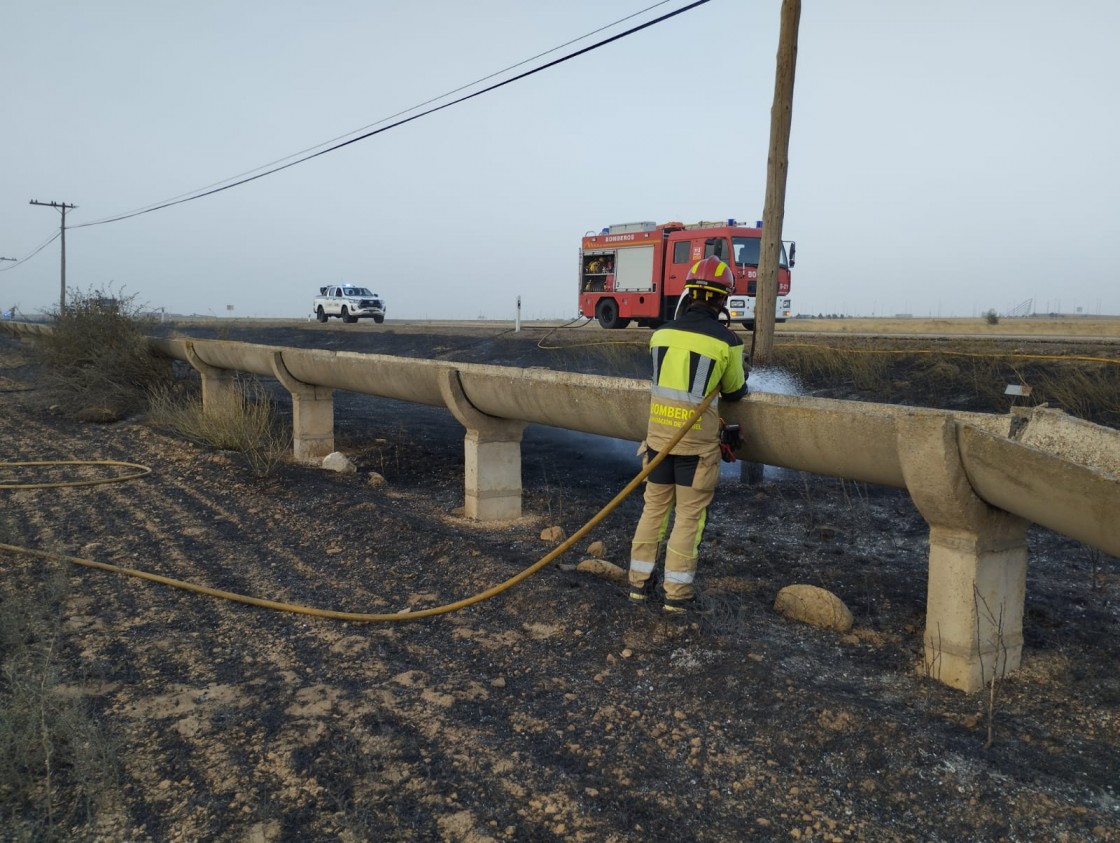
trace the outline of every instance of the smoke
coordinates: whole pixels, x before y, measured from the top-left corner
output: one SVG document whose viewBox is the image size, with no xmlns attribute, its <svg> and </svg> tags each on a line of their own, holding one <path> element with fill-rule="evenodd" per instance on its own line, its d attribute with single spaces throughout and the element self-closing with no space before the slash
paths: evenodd
<svg viewBox="0 0 1120 843">
<path fill-rule="evenodd" d="M 535 444 L 543 446 L 546 451 L 554 449 L 561 450 L 572 460 L 594 460 L 597 470 L 605 469 L 633 476 L 641 467 L 641 461 L 637 454 L 638 443 L 627 440 L 539 425 L 528 425 L 523 436 L 523 459 L 527 459 Z"/>
<path fill-rule="evenodd" d="M 793 375 L 781 369 L 768 367 L 756 369 L 751 372 L 748 379 L 748 385 L 752 392 L 761 392 L 786 395 L 799 395 L 803 393 L 801 386 Z M 739 484 L 742 468 L 741 462 L 734 463 L 721 463 L 720 484 L 724 485 L 728 483 Z M 787 469 L 768 465 L 764 466 L 763 479 L 772 481 L 789 473 Z"/>
</svg>

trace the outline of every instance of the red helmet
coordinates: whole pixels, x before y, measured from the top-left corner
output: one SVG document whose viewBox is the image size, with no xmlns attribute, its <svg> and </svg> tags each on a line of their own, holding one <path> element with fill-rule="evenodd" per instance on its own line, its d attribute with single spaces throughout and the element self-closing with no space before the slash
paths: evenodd
<svg viewBox="0 0 1120 843">
<path fill-rule="evenodd" d="M 685 290 L 692 290 L 694 298 L 707 300 L 715 296 L 726 296 L 732 292 L 734 281 L 734 277 L 730 268 L 727 263 L 713 255 L 696 262 L 691 267 L 685 279 Z"/>
</svg>

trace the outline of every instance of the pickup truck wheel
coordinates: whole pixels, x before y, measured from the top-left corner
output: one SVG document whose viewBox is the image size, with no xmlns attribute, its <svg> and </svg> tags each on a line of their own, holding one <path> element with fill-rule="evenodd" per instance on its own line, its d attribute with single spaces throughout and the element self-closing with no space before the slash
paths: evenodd
<svg viewBox="0 0 1120 843">
<path fill-rule="evenodd" d="M 629 324 L 630 318 L 620 318 L 618 304 L 612 299 L 603 299 L 599 303 L 596 309 L 596 314 L 599 324 L 606 329 L 619 329 L 624 328 Z"/>
<path fill-rule="evenodd" d="M 317 319 L 320 323 L 324 323 L 328 321 L 328 318 L 322 306 L 319 306 L 316 315 Z"/>
<path fill-rule="evenodd" d="M 341 310 L 341 318 L 344 323 L 352 323 L 356 321 L 356 318 L 350 315 L 348 308 L 344 305 Z"/>
<path fill-rule="evenodd" d="M 385 316 L 374 316 L 373 318 L 376 324 L 382 324 L 384 321 Z"/>
</svg>

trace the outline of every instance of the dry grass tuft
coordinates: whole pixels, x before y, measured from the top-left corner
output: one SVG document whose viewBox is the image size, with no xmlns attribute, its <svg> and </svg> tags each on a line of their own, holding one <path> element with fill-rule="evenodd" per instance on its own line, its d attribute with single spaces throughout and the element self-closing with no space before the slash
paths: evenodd
<svg viewBox="0 0 1120 843">
<path fill-rule="evenodd" d="M 255 379 L 238 378 L 232 390 L 221 400 L 213 401 L 205 407 L 199 394 L 189 394 L 170 388 L 153 391 L 149 399 L 149 422 L 196 443 L 221 450 L 240 452 L 246 459 L 252 472 L 258 477 L 268 477 L 291 451 L 292 437 L 289 426 L 284 423 L 271 396 Z"/>
<path fill-rule="evenodd" d="M 1098 365 L 1086 366 L 1069 366 L 1060 371 L 1046 373 L 1040 376 L 1034 386 L 1034 394 L 1038 401 L 1047 403 L 1079 418 L 1090 419 L 1102 424 L 1120 428 L 1120 366 Z"/>
<path fill-rule="evenodd" d="M 887 357 L 881 354 L 869 353 L 862 349 L 839 349 L 822 346 L 803 345 L 799 346 L 778 346 L 775 351 L 773 365 L 791 374 L 803 383 L 846 383 L 861 391 L 885 393 L 890 391 L 890 377 Z"/>
<path fill-rule="evenodd" d="M 119 774 L 116 747 L 89 710 L 87 699 L 79 694 L 64 693 L 61 650 L 63 606 L 68 587 L 65 563 L 58 561 L 33 570 L 9 568 L 0 587 L 0 826 L 4 840 L 70 840 L 70 831 L 116 809 Z"/>
</svg>

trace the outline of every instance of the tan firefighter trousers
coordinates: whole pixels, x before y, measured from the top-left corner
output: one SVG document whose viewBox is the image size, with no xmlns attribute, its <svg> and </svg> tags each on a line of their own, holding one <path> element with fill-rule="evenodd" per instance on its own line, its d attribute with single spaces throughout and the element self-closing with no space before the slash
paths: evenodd
<svg viewBox="0 0 1120 843">
<path fill-rule="evenodd" d="M 666 547 L 664 589 L 666 598 L 673 600 L 686 600 L 694 597 L 694 582 L 699 547 L 706 521 L 707 508 L 713 498 L 719 476 L 719 447 L 706 454 L 691 456 L 670 455 L 656 468 L 647 481 L 644 497 L 644 508 L 634 534 L 629 572 L 629 582 L 632 588 L 641 588 L 652 574 L 671 519 L 673 523 Z M 648 452 L 648 459 L 652 459 L 656 453 Z"/>
</svg>

